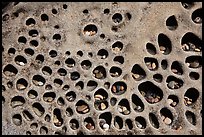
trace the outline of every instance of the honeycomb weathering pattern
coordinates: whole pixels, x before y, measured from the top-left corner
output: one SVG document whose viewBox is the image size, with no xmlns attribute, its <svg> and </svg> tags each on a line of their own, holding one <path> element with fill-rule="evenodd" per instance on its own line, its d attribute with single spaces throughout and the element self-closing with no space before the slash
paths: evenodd
<svg viewBox="0 0 204 137">
<path fill-rule="evenodd" d="M 202 134 L 202 88 L 201 84 L 202 72 L 201 56 L 202 48 L 202 7 L 201 2 L 182 3 L 178 2 L 137 2 L 133 3 L 127 2 L 91 2 L 43 3 L 17 2 L 9 4 L 3 11 L 2 18 L 2 118 L 2 134 L 75 134 L 79 135 L 98 134 L 146 134 Z"/>
</svg>

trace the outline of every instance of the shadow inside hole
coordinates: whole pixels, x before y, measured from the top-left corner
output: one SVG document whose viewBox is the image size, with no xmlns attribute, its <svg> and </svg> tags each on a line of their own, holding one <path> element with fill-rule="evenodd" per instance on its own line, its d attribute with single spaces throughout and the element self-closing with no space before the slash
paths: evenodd
<svg viewBox="0 0 204 137">
<path fill-rule="evenodd" d="M 40 127 L 40 134 L 43 135 L 47 134 L 48 132 L 48 128 L 44 126 Z"/>
<path fill-rule="evenodd" d="M 44 21 L 48 21 L 49 19 L 48 15 L 46 14 L 42 14 L 41 16 L 41 20 Z"/>
<path fill-rule="evenodd" d="M 115 106 L 117 102 L 117 99 L 114 97 L 113 96 L 110 100 L 110 102 L 111 106 Z"/>
<path fill-rule="evenodd" d="M 92 118 L 90 117 L 88 117 L 84 119 L 84 121 L 85 125 L 88 130 L 94 130 L 95 128 L 95 124 Z"/>
<path fill-rule="evenodd" d="M 196 125 L 196 117 L 194 113 L 190 111 L 187 110 L 185 113 L 186 118 L 190 124 L 191 123 L 192 125 Z"/>
<path fill-rule="evenodd" d="M 25 102 L 25 99 L 21 96 L 16 96 L 12 98 L 11 101 L 11 107 L 14 108 L 18 106 L 22 106 Z"/>
<path fill-rule="evenodd" d="M 129 21 L 132 17 L 132 16 L 129 12 L 125 14 L 125 15 Z"/>
<path fill-rule="evenodd" d="M 12 122 L 17 126 L 23 125 L 22 124 L 22 116 L 19 114 L 14 114 L 12 117 Z"/>
<path fill-rule="evenodd" d="M 122 69 L 118 67 L 114 66 L 113 65 L 110 69 L 110 71 L 109 71 L 111 76 L 114 77 L 119 77 L 122 73 Z"/>
<path fill-rule="evenodd" d="M 19 44 L 20 43 L 22 43 L 26 44 L 27 40 L 24 36 L 20 36 L 18 39 Z"/>
<path fill-rule="evenodd" d="M 157 59 L 149 57 L 145 57 L 144 60 L 144 61 L 146 65 L 149 70 L 153 71 L 157 70 L 159 66 L 158 67 L 158 63 Z"/>
<path fill-rule="evenodd" d="M 161 53 L 165 55 L 170 54 L 170 53 L 172 49 L 172 44 L 170 40 L 165 34 L 161 33 L 158 35 L 158 42 L 160 50 Z"/>
<path fill-rule="evenodd" d="M 66 114 L 69 118 L 70 117 L 73 115 L 73 111 L 69 106 L 66 110 Z"/>
<path fill-rule="evenodd" d="M 167 102 L 171 105 L 169 106 L 175 107 L 179 102 L 179 100 L 177 96 L 173 95 L 169 95 L 168 98 Z"/>
<path fill-rule="evenodd" d="M 75 86 L 78 90 L 83 90 L 84 86 L 84 83 L 81 81 L 80 81 L 76 83 Z"/>
<path fill-rule="evenodd" d="M 143 68 L 141 67 L 139 66 L 141 65 L 136 64 L 132 67 L 131 74 L 132 72 L 132 77 L 137 81 L 139 81 L 145 78 L 146 76 L 146 74 Z"/>
<path fill-rule="evenodd" d="M 26 120 L 28 121 L 32 121 L 34 118 L 31 113 L 27 110 L 24 110 L 22 113 Z"/>
<path fill-rule="evenodd" d="M 145 129 L 147 125 L 146 121 L 143 117 L 139 116 L 135 118 L 135 122 L 137 127 L 140 129 Z"/>
<path fill-rule="evenodd" d="M 34 29 L 33 29 L 28 32 L 29 34 L 29 36 L 33 37 L 37 37 L 38 33 L 38 31 Z"/>
<path fill-rule="evenodd" d="M 32 103 L 34 104 L 32 105 L 34 113 L 39 117 L 40 117 L 45 113 L 45 109 L 43 107 L 40 103 L 34 102 L 36 103 Z"/>
<path fill-rule="evenodd" d="M 162 60 L 161 62 L 161 66 L 163 70 L 167 69 L 168 65 L 168 64 L 167 60 Z"/>
<path fill-rule="evenodd" d="M 26 48 L 24 51 L 26 55 L 31 56 L 33 56 L 35 52 L 34 51 L 34 50 L 30 48 Z"/>
<path fill-rule="evenodd" d="M 156 54 L 156 50 L 155 46 L 151 43 L 147 43 L 146 46 L 147 52 L 151 54 L 151 55 L 155 55 Z"/>
<path fill-rule="evenodd" d="M 71 80 L 75 81 L 80 78 L 80 74 L 76 71 L 74 72 L 72 72 L 71 75 Z"/>
<path fill-rule="evenodd" d="M 55 101 L 53 100 L 57 97 L 56 96 L 55 92 L 46 92 L 45 94 L 44 92 L 43 99 L 45 102 L 50 102 Z"/>
<path fill-rule="evenodd" d="M 189 75 L 190 79 L 194 80 L 198 80 L 200 76 L 199 73 L 195 72 L 190 72 Z"/>
<path fill-rule="evenodd" d="M 119 13 L 115 13 L 112 17 L 113 22 L 116 23 L 120 23 L 121 22 L 123 18 L 121 14 Z"/>
<path fill-rule="evenodd" d="M 82 68 L 86 70 L 90 69 L 92 65 L 92 63 L 88 60 L 83 60 L 81 63 Z"/>
<path fill-rule="evenodd" d="M 173 116 L 170 110 L 166 108 L 162 108 L 160 111 L 161 117 L 164 123 L 169 125 L 170 124 L 171 124 L 173 120 Z"/>
<path fill-rule="evenodd" d="M 163 92 L 159 87 L 155 85 L 151 82 L 149 81 L 145 81 L 147 82 L 144 82 L 140 84 L 139 84 L 138 88 L 140 92 L 145 99 L 148 103 L 152 104 L 160 102 L 163 97 Z"/>
<path fill-rule="evenodd" d="M 3 70 L 4 74 L 7 76 L 15 76 L 18 72 L 19 71 L 15 68 L 17 67 L 15 67 L 11 64 L 9 64 L 5 66 Z"/>
<path fill-rule="evenodd" d="M 30 126 L 31 129 L 36 129 L 38 126 L 38 124 L 36 123 L 32 123 Z"/>
<path fill-rule="evenodd" d="M 88 36 L 92 36 L 96 34 L 98 30 L 98 29 L 94 24 L 90 24 L 86 26 L 85 27 L 83 31 L 84 35 Z"/>
<path fill-rule="evenodd" d="M 89 106 L 85 101 L 81 100 L 80 100 L 76 103 L 75 107 L 76 105 L 76 111 L 80 114 L 85 114 L 89 112 L 90 110 Z"/>
<path fill-rule="evenodd" d="M 36 21 L 32 18 L 28 18 L 26 21 L 26 25 L 28 26 L 32 26 L 36 24 Z"/>
<path fill-rule="evenodd" d="M 71 129 L 75 130 L 79 128 L 79 124 L 78 120 L 74 119 L 71 119 L 70 121 L 70 125 Z"/>
<path fill-rule="evenodd" d="M 137 112 L 142 112 L 144 109 L 144 104 L 141 100 L 136 94 L 132 94 L 132 98 L 130 99 L 132 99 L 132 103 L 133 109 Z"/>
<path fill-rule="evenodd" d="M 16 51 L 16 49 L 14 48 L 9 48 L 8 53 L 10 55 L 14 55 Z"/>
<path fill-rule="evenodd" d="M 194 3 L 192 2 L 181 2 L 182 6 L 186 9 L 189 9 L 193 7 L 194 5 Z"/>
<path fill-rule="evenodd" d="M 61 62 L 57 60 L 58 61 L 55 61 L 54 65 L 58 66 L 62 63 Z"/>
<path fill-rule="evenodd" d="M 93 81 L 94 80 L 89 80 L 87 84 L 87 89 L 88 91 L 92 91 L 98 86 L 97 82 Z"/>
<path fill-rule="evenodd" d="M 126 118 L 125 123 L 129 130 L 132 130 L 133 128 L 133 124 L 131 119 L 127 119 Z"/>
<path fill-rule="evenodd" d="M 75 65 L 75 60 L 71 58 L 69 58 L 65 60 L 65 65 L 66 63 L 69 68 L 76 66 Z"/>
<path fill-rule="evenodd" d="M 101 59 L 104 59 L 108 57 L 108 51 L 104 49 L 100 49 L 97 54 L 99 56 L 100 56 Z"/>
<path fill-rule="evenodd" d="M 70 88 L 69 85 L 64 85 L 62 88 L 62 90 L 66 91 Z"/>
<path fill-rule="evenodd" d="M 128 100 L 126 99 L 122 99 L 118 104 L 118 111 L 123 114 L 126 115 L 130 114 L 131 110 L 130 112 L 130 105 Z"/>
<path fill-rule="evenodd" d="M 16 86 L 18 90 L 23 90 L 27 88 L 28 84 L 28 82 L 23 78 L 19 78 L 21 79 L 17 80 Z"/>
<path fill-rule="evenodd" d="M 63 119 L 62 118 L 60 109 L 56 108 L 55 108 L 53 112 L 53 122 L 55 126 L 60 127 L 63 123 Z"/>
<path fill-rule="evenodd" d="M 46 81 L 45 78 L 40 75 L 34 75 L 32 79 L 32 82 L 37 86 L 43 86 L 44 85 Z"/>
<path fill-rule="evenodd" d="M 109 14 L 110 13 L 110 9 L 106 9 L 108 8 L 104 9 L 104 14 Z"/>
<path fill-rule="evenodd" d="M 53 50 L 52 49 L 49 53 L 50 57 L 52 57 L 53 58 L 57 56 L 57 51 Z"/>
<path fill-rule="evenodd" d="M 202 60 L 201 56 L 190 56 L 186 58 L 185 61 L 185 62 L 189 68 L 198 68 L 202 66 Z"/>
<path fill-rule="evenodd" d="M 52 40 L 61 40 L 61 35 L 59 34 L 54 34 L 52 38 L 54 39 Z"/>
<path fill-rule="evenodd" d="M 149 114 L 149 119 L 150 123 L 154 128 L 158 129 L 159 127 L 159 122 L 156 116 L 154 115 L 156 114 L 150 113 Z"/>
<path fill-rule="evenodd" d="M 25 66 L 23 65 L 27 64 L 27 62 L 26 58 L 22 57 L 24 56 L 19 55 L 18 54 L 15 58 L 16 65 L 17 64 L 21 66 Z"/>
<path fill-rule="evenodd" d="M 183 82 L 184 84 L 183 80 L 180 79 L 173 76 L 168 76 L 166 80 L 167 86 L 169 89 L 178 89 L 183 86 Z"/>
<path fill-rule="evenodd" d="M 39 44 L 37 40 L 31 40 L 30 43 L 31 46 L 37 47 Z"/>
<path fill-rule="evenodd" d="M 169 17 L 168 18 L 166 21 L 166 25 L 169 30 L 175 30 L 178 26 L 177 20 L 176 19 L 174 15 L 173 15 Z"/>
<path fill-rule="evenodd" d="M 66 99 L 70 102 L 74 101 L 76 99 L 76 95 L 74 91 L 70 91 L 66 93 Z"/>
<path fill-rule="evenodd" d="M 65 102 L 63 98 L 61 97 L 59 97 L 57 101 L 57 104 L 61 106 L 65 105 Z"/>
<path fill-rule="evenodd" d="M 161 83 L 163 79 L 163 76 L 160 74 L 154 74 L 153 77 L 153 79 L 157 82 Z"/>
<path fill-rule="evenodd" d="M 195 10 L 192 14 L 191 19 L 192 19 L 194 23 L 201 24 L 202 22 L 202 14 L 203 16 L 202 11 L 203 11 L 201 7 L 200 9 Z"/>
<path fill-rule="evenodd" d="M 117 56 L 112 60 L 114 61 L 120 63 L 118 64 L 123 64 L 124 62 L 124 57 L 122 56 Z"/>
<path fill-rule="evenodd" d="M 37 98 L 38 94 L 37 91 L 31 89 L 30 91 L 29 89 L 28 96 L 30 99 L 34 99 Z"/>
<path fill-rule="evenodd" d="M 44 61 L 44 56 L 42 54 L 38 54 L 36 57 L 36 59 L 35 59 L 37 63 L 43 63 Z"/>
<path fill-rule="evenodd" d="M 127 87 L 126 83 L 125 83 L 121 81 L 117 81 L 119 82 L 115 82 L 112 86 L 111 90 L 113 94 L 118 95 L 124 94 L 126 92 L 127 88 Z"/>
<path fill-rule="evenodd" d="M 44 66 L 42 69 L 43 74 L 46 75 L 51 75 L 52 73 L 52 69 L 48 66 Z"/>
<path fill-rule="evenodd" d="M 181 63 L 177 62 L 179 61 L 174 61 L 171 66 L 171 71 L 176 74 L 181 75 L 183 74 L 183 71 Z"/>
<path fill-rule="evenodd" d="M 82 57 L 83 56 L 83 52 L 82 51 L 78 51 L 77 54 L 78 56 Z"/>
<path fill-rule="evenodd" d="M 56 87 L 60 87 L 63 83 L 64 82 L 60 79 L 56 78 L 55 80 L 54 78 L 54 84 Z"/>
<path fill-rule="evenodd" d="M 97 66 L 93 71 L 93 73 L 95 77 L 95 78 L 100 79 L 105 79 L 106 77 L 106 71 L 104 67 L 102 66 Z"/>
<path fill-rule="evenodd" d="M 59 68 L 61 69 L 57 69 L 59 70 L 57 71 L 60 76 L 64 76 L 67 75 L 67 71 L 63 68 Z"/>
<path fill-rule="evenodd" d="M 184 104 L 188 106 L 196 102 L 199 96 L 199 91 L 197 89 L 193 88 L 190 88 L 185 92 L 184 97 Z"/>
<path fill-rule="evenodd" d="M 123 121 L 121 117 L 117 116 L 114 118 L 114 126 L 118 129 L 122 129 L 123 127 Z"/>
<path fill-rule="evenodd" d="M 112 50 L 116 53 L 117 53 L 123 49 L 123 43 L 119 41 L 116 41 L 112 46 Z"/>
</svg>

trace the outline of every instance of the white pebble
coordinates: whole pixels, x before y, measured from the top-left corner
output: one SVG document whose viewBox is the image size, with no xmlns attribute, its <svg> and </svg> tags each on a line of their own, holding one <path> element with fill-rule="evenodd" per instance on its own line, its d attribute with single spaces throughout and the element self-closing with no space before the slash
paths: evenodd
<svg viewBox="0 0 204 137">
<path fill-rule="evenodd" d="M 109 128 L 109 125 L 107 123 L 103 125 L 103 129 L 106 130 L 110 129 Z"/>
</svg>

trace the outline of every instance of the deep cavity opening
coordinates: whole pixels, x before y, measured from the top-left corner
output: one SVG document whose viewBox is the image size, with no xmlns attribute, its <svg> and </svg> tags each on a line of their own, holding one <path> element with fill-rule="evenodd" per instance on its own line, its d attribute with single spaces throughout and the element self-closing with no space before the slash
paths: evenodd
<svg viewBox="0 0 204 137">
<path fill-rule="evenodd" d="M 41 16 L 41 20 L 44 21 L 48 21 L 49 19 L 48 15 L 46 14 L 42 14 Z"/>
<path fill-rule="evenodd" d="M 76 89 L 81 90 L 83 90 L 84 86 L 84 85 L 83 81 L 80 81 L 75 84 Z"/>
<path fill-rule="evenodd" d="M 21 79 L 17 80 L 16 86 L 18 90 L 23 90 L 27 88 L 28 84 L 28 82 L 23 78 L 19 78 Z"/>
<path fill-rule="evenodd" d="M 55 92 L 46 92 L 45 94 L 44 92 L 43 99 L 44 101 L 49 103 L 53 101 L 55 101 L 53 100 L 57 97 L 56 96 Z"/>
<path fill-rule="evenodd" d="M 57 101 L 57 103 L 60 107 L 61 106 L 65 105 L 65 102 L 63 98 L 61 97 L 59 97 Z"/>
<path fill-rule="evenodd" d="M 112 46 L 112 48 L 113 52 L 117 53 L 120 52 L 123 48 L 123 43 L 119 41 L 116 41 Z"/>
<path fill-rule="evenodd" d="M 30 43 L 31 46 L 37 47 L 39 44 L 37 40 L 31 40 Z"/>
<path fill-rule="evenodd" d="M 25 66 L 23 65 L 27 64 L 27 62 L 26 58 L 22 57 L 24 56 L 19 55 L 18 54 L 15 58 L 16 65 L 17 64 L 21 66 Z"/>
<path fill-rule="evenodd" d="M 122 56 L 117 56 L 112 60 L 114 61 L 120 63 L 118 64 L 123 64 L 124 62 L 124 57 Z"/>
<path fill-rule="evenodd" d="M 52 49 L 49 53 L 50 57 L 53 58 L 57 56 L 57 51 L 53 50 Z"/>
<path fill-rule="evenodd" d="M 60 79 L 56 78 L 55 80 L 54 78 L 54 84 L 56 87 L 60 87 L 63 83 L 64 82 Z"/>
<path fill-rule="evenodd" d="M 162 60 L 161 62 L 161 66 L 163 70 L 167 69 L 168 65 L 168 64 L 167 60 Z"/>
<path fill-rule="evenodd" d="M 14 55 L 16 51 L 16 49 L 14 48 L 9 48 L 8 53 L 10 55 Z"/>
<path fill-rule="evenodd" d="M 22 106 L 25 102 L 25 99 L 21 96 L 16 96 L 11 99 L 11 104 L 12 108 L 14 108 L 18 106 Z"/>
<path fill-rule="evenodd" d="M 148 81 L 146 82 L 142 82 L 144 83 L 139 84 L 138 88 L 140 92 L 145 99 L 148 103 L 153 104 L 158 102 L 161 101 L 162 97 L 163 99 L 163 91 L 157 86 L 152 83 L 153 82 Z"/>
<path fill-rule="evenodd" d="M 161 33 L 158 35 L 158 42 L 160 50 L 161 53 L 165 55 L 170 54 L 170 53 L 172 49 L 172 45 L 170 40 L 165 34 Z"/>
<path fill-rule="evenodd" d="M 59 68 L 61 69 L 57 69 L 59 70 L 57 71 L 60 76 L 64 76 L 67 75 L 67 71 L 63 68 Z"/>
<path fill-rule="evenodd" d="M 75 71 L 76 72 L 72 72 L 71 75 L 71 80 L 75 81 L 76 80 L 80 78 L 80 74 L 79 73 Z"/>
<path fill-rule="evenodd" d="M 151 54 L 151 55 L 155 55 L 156 54 L 156 50 L 155 46 L 151 43 L 147 43 L 146 46 L 147 52 Z"/>
<path fill-rule="evenodd" d="M 88 60 L 83 60 L 81 63 L 81 67 L 86 70 L 90 69 L 92 65 L 92 63 Z"/>
<path fill-rule="evenodd" d="M 161 83 L 163 79 L 163 76 L 160 74 L 154 74 L 153 77 L 153 79 L 157 82 Z"/>
<path fill-rule="evenodd" d="M 54 34 L 52 38 L 54 39 L 52 40 L 61 40 L 61 35 L 59 34 Z"/>
<path fill-rule="evenodd" d="M 119 77 L 122 73 L 122 69 L 118 67 L 114 66 L 110 68 L 110 75 L 113 77 Z"/>
<path fill-rule="evenodd" d="M 31 56 L 35 55 L 34 54 L 34 50 L 30 48 L 26 48 L 24 51 L 26 55 Z"/>
<path fill-rule="evenodd" d="M 181 2 L 182 6 L 186 9 L 189 9 L 194 6 L 194 3 L 192 2 Z"/>
<path fill-rule="evenodd" d="M 85 125 L 88 130 L 94 130 L 95 128 L 95 124 L 92 118 L 90 117 L 88 117 L 84 119 L 84 121 Z"/>
<path fill-rule="evenodd" d="M 41 104 L 36 102 L 37 103 L 35 103 L 32 105 L 34 113 L 39 117 L 40 117 L 45 113 L 45 109 L 43 108 Z"/>
<path fill-rule="evenodd" d="M 126 118 L 125 123 L 129 130 L 132 130 L 133 128 L 133 124 L 131 119 L 127 119 Z"/>
<path fill-rule="evenodd" d="M 42 69 L 42 73 L 45 75 L 51 75 L 52 73 L 52 69 L 48 66 L 44 66 Z"/>
<path fill-rule="evenodd" d="M 117 116 L 114 118 L 114 126 L 118 129 L 122 129 L 123 127 L 123 121 L 121 117 Z"/>
<path fill-rule="evenodd" d="M 90 12 L 86 9 L 84 10 L 83 11 L 84 14 L 88 14 Z"/>
<path fill-rule="evenodd" d="M 54 65 L 58 66 L 62 63 L 58 60 L 56 61 L 55 61 Z"/>
<path fill-rule="evenodd" d="M 71 119 L 70 121 L 70 125 L 71 129 L 75 130 L 79 128 L 79 122 L 75 119 Z"/>
<path fill-rule="evenodd" d="M 84 35 L 89 36 L 93 36 L 97 33 L 98 29 L 94 24 L 90 24 L 86 26 L 85 27 L 83 31 Z"/>
<path fill-rule="evenodd" d="M 29 36 L 34 37 L 36 37 L 38 35 L 38 31 L 35 29 L 33 29 L 29 31 Z"/>
<path fill-rule="evenodd" d="M 65 60 L 65 62 L 69 68 L 71 68 L 75 66 L 75 60 L 71 58 L 69 58 Z"/>
<path fill-rule="evenodd" d="M 97 54 L 99 56 L 100 56 L 101 59 L 104 59 L 108 57 L 108 51 L 104 49 L 100 49 Z"/>
<path fill-rule="evenodd" d="M 185 113 L 186 118 L 190 124 L 191 123 L 192 125 L 196 125 L 196 117 L 194 113 L 190 111 L 187 110 Z"/>
<path fill-rule="evenodd" d="M 32 18 L 28 18 L 26 21 L 26 25 L 28 26 L 32 26 L 36 24 L 36 21 Z"/>
<path fill-rule="evenodd" d="M 184 104 L 188 106 L 188 105 L 192 105 L 191 104 L 196 102 L 199 96 L 199 93 L 197 89 L 193 88 L 189 88 L 185 93 L 184 98 Z"/>
<path fill-rule="evenodd" d="M 192 19 L 194 23 L 201 24 L 202 22 L 202 14 L 203 16 L 202 12 L 202 8 L 195 10 L 192 14 L 191 19 Z"/>
<path fill-rule="evenodd" d="M 195 72 L 190 72 L 189 75 L 190 79 L 193 80 L 198 80 L 200 76 L 199 73 Z"/>
<path fill-rule="evenodd" d="M 44 126 L 43 125 L 40 129 L 40 134 L 43 135 L 47 134 L 48 132 L 48 128 Z"/>
<path fill-rule="evenodd" d="M 118 104 L 118 111 L 124 115 L 126 115 L 130 114 L 130 105 L 128 100 L 126 99 L 122 99 Z"/>
<path fill-rule="evenodd" d="M 18 73 L 18 69 L 17 71 L 16 66 L 15 68 L 12 64 L 8 64 L 8 66 L 7 64 L 3 70 L 4 74 L 7 76 L 14 76 Z"/>
<path fill-rule="evenodd" d="M 106 8 L 105 10 L 104 8 L 104 14 L 109 14 L 110 13 L 110 9 Z"/>
<path fill-rule="evenodd" d="M 89 80 L 87 84 L 87 89 L 88 91 L 92 91 L 98 86 L 97 82 L 93 81 L 94 80 Z"/>
<path fill-rule="evenodd" d="M 182 85 L 183 87 L 183 82 L 184 84 L 183 80 L 180 79 L 173 76 L 168 76 L 166 81 L 167 83 L 167 87 L 170 89 L 179 89 Z"/>
<path fill-rule="evenodd" d="M 62 118 L 60 109 L 56 108 L 55 108 L 53 112 L 54 116 L 53 114 L 53 122 L 55 126 L 60 127 L 63 123 L 63 119 Z"/>
<path fill-rule="evenodd" d="M 118 95 L 124 94 L 127 89 L 127 87 L 126 83 L 125 83 L 121 81 L 117 81 L 119 82 L 115 82 L 112 86 L 111 90 L 113 94 Z"/>
<path fill-rule="evenodd" d="M 112 17 L 113 22 L 116 23 L 120 23 L 121 22 L 123 18 L 121 14 L 119 13 L 115 13 Z"/>
<path fill-rule="evenodd" d="M 129 20 L 133 17 L 132 16 L 129 12 L 125 14 L 128 20 Z"/>
<path fill-rule="evenodd" d="M 90 110 L 90 109 L 88 105 L 85 101 L 81 100 L 79 100 L 76 104 L 76 111 L 80 114 L 84 114 L 89 112 Z"/>
<path fill-rule="evenodd" d="M 108 94 L 105 90 L 101 88 L 102 89 L 98 89 L 94 94 L 94 98 L 97 100 L 104 100 L 108 98 Z"/>
<path fill-rule="evenodd" d="M 56 9 L 52 9 L 52 13 L 55 14 L 57 14 L 58 13 Z"/>
<path fill-rule="evenodd" d="M 81 51 L 77 51 L 77 55 L 81 57 L 83 56 L 83 52 L 80 50 Z"/>
<path fill-rule="evenodd" d="M 175 107 L 179 102 L 179 100 L 177 96 L 175 95 L 169 95 L 167 101 L 170 106 Z"/>
<path fill-rule="evenodd" d="M 178 75 L 182 75 L 183 73 L 183 71 L 181 63 L 177 62 L 179 61 L 174 61 L 171 66 L 171 71 L 176 74 Z"/>
<path fill-rule="evenodd" d="M 22 123 L 22 116 L 20 114 L 16 114 L 12 116 L 12 120 L 13 122 L 16 126 L 20 126 Z"/>
<path fill-rule="evenodd" d="M 63 4 L 63 9 L 67 9 L 68 6 L 65 4 Z"/>
<path fill-rule="evenodd" d="M 34 99 L 37 98 L 38 94 L 37 91 L 33 90 L 29 90 L 28 95 L 28 96 L 30 99 Z"/>
<path fill-rule="evenodd" d="M 24 36 L 20 36 L 18 39 L 19 44 L 20 43 L 22 43 L 26 44 L 27 40 Z"/>
<path fill-rule="evenodd" d="M 158 63 L 157 59 L 148 57 L 146 57 L 145 56 L 144 61 L 146 65 L 149 70 L 153 71 L 157 70 L 159 66 L 158 67 Z"/>
<path fill-rule="evenodd" d="M 36 57 L 36 59 L 35 59 L 37 63 L 38 63 L 42 64 L 44 61 L 44 56 L 42 54 L 38 54 Z"/>
<path fill-rule="evenodd" d="M 175 30 L 178 26 L 177 20 L 176 19 L 174 15 L 173 15 L 169 17 L 168 18 L 166 21 L 166 25 L 169 30 Z"/>
<path fill-rule="evenodd" d="M 26 120 L 29 121 L 33 120 L 34 118 L 30 112 L 28 110 L 24 110 L 22 113 Z"/>
<path fill-rule="evenodd" d="M 131 74 L 132 72 L 132 77 L 137 81 L 139 81 L 145 78 L 146 76 L 146 74 L 143 68 L 141 67 L 139 66 L 141 65 L 136 64 L 132 67 Z"/>
<path fill-rule="evenodd" d="M 43 86 L 44 85 L 46 81 L 45 78 L 39 75 L 34 75 L 32 79 L 32 82 L 37 86 Z"/>
<path fill-rule="evenodd" d="M 149 119 L 150 123 L 154 128 L 158 129 L 159 127 L 159 123 L 157 117 L 156 118 L 155 114 L 151 113 L 149 113 Z"/>
<path fill-rule="evenodd" d="M 142 112 L 144 109 L 144 104 L 139 97 L 135 94 L 133 94 L 131 100 L 132 98 L 132 103 L 133 109 L 137 112 Z"/>
<path fill-rule="evenodd" d="M 101 34 L 100 37 L 102 39 L 106 38 L 105 37 L 105 34 Z"/>
<path fill-rule="evenodd" d="M 170 110 L 166 108 L 162 108 L 160 111 L 161 117 L 164 123 L 169 125 L 170 124 L 171 124 L 173 120 L 173 116 Z"/>
<path fill-rule="evenodd" d="M 97 66 L 93 71 L 93 73 L 95 77 L 95 78 L 100 79 L 105 79 L 106 77 L 106 71 L 104 67 L 102 66 Z"/>
<path fill-rule="evenodd" d="M 146 125 L 146 120 L 144 118 L 140 116 L 139 116 L 135 118 L 136 126 L 140 129 L 145 129 L 147 124 Z"/>
<path fill-rule="evenodd" d="M 70 117 L 73 115 L 73 111 L 69 106 L 66 110 L 66 114 L 69 118 Z"/>
<path fill-rule="evenodd" d="M 198 68 L 202 66 L 202 60 L 201 56 L 190 56 L 186 58 L 185 61 L 185 62 L 189 68 Z"/>
<path fill-rule="evenodd" d="M 111 106 L 115 106 L 117 102 L 117 99 L 114 97 L 113 96 L 110 100 L 110 102 Z"/>
<path fill-rule="evenodd" d="M 76 95 L 74 91 L 70 91 L 66 93 L 66 98 L 69 102 L 73 102 L 76 98 Z"/>
</svg>

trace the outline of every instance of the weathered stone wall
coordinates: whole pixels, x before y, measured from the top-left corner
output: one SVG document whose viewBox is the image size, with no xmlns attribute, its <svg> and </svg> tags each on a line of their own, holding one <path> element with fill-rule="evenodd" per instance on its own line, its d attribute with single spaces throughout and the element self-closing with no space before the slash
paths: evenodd
<svg viewBox="0 0 204 137">
<path fill-rule="evenodd" d="M 202 87 L 201 83 L 202 71 L 201 57 L 202 35 L 202 20 L 201 13 L 202 7 L 201 2 L 188 3 L 172 2 L 165 3 L 159 2 L 137 2 L 133 3 L 127 2 L 116 3 L 104 2 L 83 3 L 79 2 L 61 3 L 22 2 L 18 3 L 12 3 L 3 10 L 2 19 L 2 116 L 3 123 L 2 128 L 3 134 L 127 134 L 201 134 L 202 128 Z"/>
</svg>

